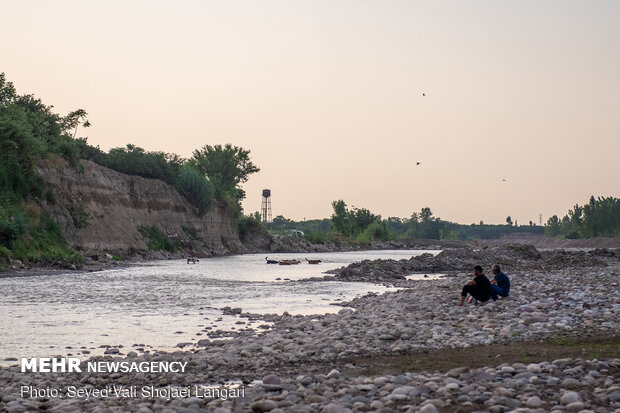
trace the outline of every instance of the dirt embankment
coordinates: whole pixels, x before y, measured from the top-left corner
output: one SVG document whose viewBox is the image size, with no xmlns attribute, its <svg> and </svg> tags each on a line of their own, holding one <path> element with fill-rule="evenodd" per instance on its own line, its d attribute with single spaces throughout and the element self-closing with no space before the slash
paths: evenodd
<svg viewBox="0 0 620 413">
<path fill-rule="evenodd" d="M 175 255 L 191 254 L 204 257 L 245 251 L 231 223 L 229 215 L 225 209 L 216 207 L 202 214 L 170 185 L 158 180 L 125 175 L 91 162 L 82 160 L 78 168 L 53 164 L 45 161 L 39 162 L 37 169 L 53 193 L 53 198 L 43 202 L 44 209 L 57 221 L 70 244 L 87 255 L 95 255 L 105 251 L 156 258 L 164 258 L 173 254 L 149 251 L 147 237 L 141 233 L 140 228 L 157 226 L 165 236 L 182 248 Z"/>
</svg>

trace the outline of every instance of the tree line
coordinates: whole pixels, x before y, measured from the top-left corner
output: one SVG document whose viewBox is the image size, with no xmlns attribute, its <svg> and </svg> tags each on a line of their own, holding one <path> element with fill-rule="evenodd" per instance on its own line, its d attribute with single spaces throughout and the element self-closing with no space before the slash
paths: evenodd
<svg viewBox="0 0 620 413">
<path fill-rule="evenodd" d="M 330 218 L 302 221 L 294 221 L 281 216 L 276 216 L 271 223 L 267 223 L 267 229 L 285 234 L 287 230 L 296 229 L 304 231 L 307 239 L 315 243 L 321 243 L 343 237 L 351 241 L 367 243 L 373 240 L 419 239 L 454 240 L 493 239 L 510 234 L 543 234 L 544 229 L 531 222 L 525 226 L 516 226 L 511 222 L 506 225 L 491 225 L 481 222 L 477 224 L 465 225 L 443 220 L 435 216 L 429 207 L 422 208 L 419 212 L 414 212 L 409 218 L 389 217 L 385 219 L 365 208 L 348 207 L 345 201 L 341 200 L 332 201 L 333 212 Z"/>
<path fill-rule="evenodd" d="M 555 237 L 571 238 L 616 237 L 620 236 L 620 199 L 613 197 L 597 197 L 591 196 L 588 203 L 582 206 L 577 204 L 565 215 L 561 219 L 555 214 L 547 220 L 545 227 L 545 235 Z"/>
<path fill-rule="evenodd" d="M 429 207 L 422 208 L 419 212 L 414 212 L 409 218 L 389 217 L 385 219 L 364 208 L 348 207 L 343 200 L 332 201 L 333 212 L 330 218 L 299 221 L 290 220 L 280 215 L 275 217 L 272 222 L 267 224 L 267 228 L 273 232 L 285 233 L 291 229 L 302 230 L 311 242 L 321 243 L 341 237 L 354 241 L 368 242 L 372 240 L 419 239 L 454 240 L 496 239 L 506 235 L 518 234 L 543 235 L 550 237 L 575 238 L 610 237 L 620 237 L 620 199 L 613 197 L 597 197 L 592 196 L 587 204 L 574 206 L 564 217 L 560 218 L 556 215 L 549 218 L 544 226 L 538 226 L 531 221 L 526 225 L 519 225 L 508 215 L 505 225 L 486 224 L 481 221 L 477 224 L 465 225 L 443 220 L 435 216 Z"/>
</svg>

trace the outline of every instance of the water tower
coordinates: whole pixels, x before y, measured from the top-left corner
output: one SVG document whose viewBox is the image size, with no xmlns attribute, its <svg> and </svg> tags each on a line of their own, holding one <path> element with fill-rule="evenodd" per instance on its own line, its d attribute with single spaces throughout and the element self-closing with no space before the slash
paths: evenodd
<svg viewBox="0 0 620 413">
<path fill-rule="evenodd" d="M 261 216 L 261 220 L 265 223 L 272 221 L 271 200 L 271 193 L 270 189 L 264 189 L 262 192 Z"/>
</svg>

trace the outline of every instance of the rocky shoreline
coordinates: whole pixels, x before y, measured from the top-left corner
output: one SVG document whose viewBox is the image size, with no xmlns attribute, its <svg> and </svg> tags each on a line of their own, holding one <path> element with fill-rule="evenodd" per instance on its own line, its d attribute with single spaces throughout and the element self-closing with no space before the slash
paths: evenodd
<svg viewBox="0 0 620 413">
<path fill-rule="evenodd" d="M 517 271 L 523 268 L 539 271 L 553 271 L 565 268 L 600 268 L 620 262 L 620 250 L 602 248 L 585 251 L 570 251 L 560 250 L 540 251 L 531 245 L 517 244 L 510 244 L 496 247 L 446 249 L 437 254 L 426 253 L 409 259 L 395 260 L 366 260 L 326 272 L 334 276 L 315 277 L 310 280 L 368 282 L 393 282 L 405 280 L 407 275 L 418 273 L 438 273 L 454 275 L 460 273 L 469 273 L 476 264 L 488 269 L 494 264 L 498 264 L 507 271 Z"/>
<path fill-rule="evenodd" d="M 135 373 L 41 374 L 20 372 L 18 367 L 0 368 L 0 411 L 16 412 L 37 410 L 64 411 L 218 411 L 270 411 L 311 412 L 390 411 L 433 412 L 506 411 L 611 412 L 620 410 L 620 355 L 607 355 L 605 359 L 568 358 L 529 363 L 522 362 L 502 363 L 501 355 L 494 366 L 470 368 L 465 359 L 462 368 L 445 372 L 426 371 L 387 375 L 364 375 L 356 360 L 396 357 L 471 348 L 478 354 L 489 345 L 539 342 L 554 337 L 582 337 L 620 331 L 620 265 L 616 256 L 608 253 L 540 253 L 539 257 L 531 251 L 514 251 L 512 268 L 508 273 L 513 283 L 512 297 L 483 305 L 457 306 L 460 286 L 471 277 L 469 271 L 454 269 L 451 278 L 410 282 L 412 287 L 380 295 L 370 294 L 353 300 L 337 314 L 306 316 L 247 314 L 238 309 L 229 309 L 241 319 L 261 319 L 270 324 L 268 329 L 239 331 L 233 339 L 225 340 L 214 336 L 174 353 L 157 352 L 139 355 L 134 351 L 94 358 L 99 360 L 182 361 L 189 363 L 186 374 Z M 190 397 L 170 400 L 158 398 L 20 398 L 19 392 L 21 385 L 65 387 L 78 384 L 95 388 L 115 384 L 170 386 L 210 385 L 236 379 L 246 387 L 245 397 L 227 400 Z M 466 251 L 453 255 L 421 258 L 421 262 L 431 266 L 449 264 L 454 260 L 466 260 Z M 492 250 L 486 258 L 496 259 L 507 251 Z M 481 261 L 480 251 L 470 251 L 469 259 Z"/>
</svg>

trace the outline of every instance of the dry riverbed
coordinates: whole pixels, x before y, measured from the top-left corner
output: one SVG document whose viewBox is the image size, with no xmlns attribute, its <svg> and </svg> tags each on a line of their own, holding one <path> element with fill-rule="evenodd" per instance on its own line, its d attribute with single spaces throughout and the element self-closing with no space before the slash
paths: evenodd
<svg viewBox="0 0 620 413">
<path fill-rule="evenodd" d="M 173 353 L 139 355 L 134 352 L 106 357 L 112 359 L 188 361 L 188 372 L 184 374 L 84 374 L 44 374 L 20 373 L 18 367 L 0 368 L 0 409 L 15 412 L 35 410 L 80 411 L 249 411 L 333 412 L 370 411 L 454 412 L 459 411 L 575 412 L 584 411 L 609 412 L 620 411 L 620 359 L 618 353 L 620 322 L 620 267 L 616 254 L 598 253 L 590 256 L 557 254 L 548 261 L 544 258 L 523 258 L 533 252 L 523 250 L 506 262 L 513 285 L 512 297 L 483 305 L 457 306 L 461 285 L 471 277 L 468 271 L 453 270 L 451 278 L 406 282 L 411 287 L 380 295 L 370 294 L 352 301 L 337 314 L 306 316 L 273 315 L 263 318 L 272 323 L 271 328 L 261 332 L 246 331 L 229 340 L 215 338 L 202 340 L 200 346 Z M 140 398 L 119 399 L 115 398 L 67 399 L 19 398 L 19 389 L 21 385 L 50 386 L 87 385 L 98 387 L 120 384 L 168 386 L 185 386 L 223 383 L 229 380 L 245 383 L 245 397 L 230 400 L 193 398 L 172 399 Z M 425 265 L 451 264 L 452 255 L 436 258 L 421 258 Z M 259 316 L 242 313 L 240 319 Z"/>
</svg>

